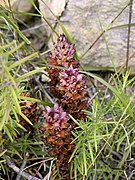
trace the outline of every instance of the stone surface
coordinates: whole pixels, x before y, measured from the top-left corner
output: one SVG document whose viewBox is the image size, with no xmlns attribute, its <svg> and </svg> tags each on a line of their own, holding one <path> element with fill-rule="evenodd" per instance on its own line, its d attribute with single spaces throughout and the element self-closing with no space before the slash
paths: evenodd
<svg viewBox="0 0 135 180">
<path fill-rule="evenodd" d="M 22 12 L 30 12 L 28 13 L 33 12 L 34 12 L 34 8 L 31 3 L 30 0 L 19 0 L 18 2 L 18 0 L 13 4 L 13 8 L 17 11 Z M 31 18 L 32 17 L 24 14 L 19 14 L 21 15 L 18 14 L 15 16 L 23 22 L 25 21 L 29 21 L 27 20 Z"/>
<path fill-rule="evenodd" d="M 50 12 L 45 4 L 46 2 L 48 6 L 61 21 L 71 36 L 76 46 L 79 57 L 84 53 L 97 38 L 102 32 L 99 20 L 99 18 L 103 28 L 106 28 L 108 25 L 119 13 L 127 4 L 130 0 L 108 0 L 104 1 L 98 0 L 51 0 L 53 1 L 48 0 L 44 0 L 44 3 L 39 0 L 39 6 L 42 13 L 44 17 L 50 22 L 53 27 L 56 22 L 56 18 Z M 126 57 L 127 35 L 127 26 L 123 26 L 121 27 L 113 28 L 105 33 L 105 36 L 102 36 L 92 48 L 81 60 L 83 66 L 88 70 L 113 70 L 113 64 L 118 68 L 125 62 Z M 128 6 L 123 12 L 116 20 L 112 25 L 113 27 L 121 25 L 128 24 L 129 8 Z M 130 55 L 135 51 L 135 29 L 132 25 L 131 30 Z M 135 56 L 129 60 L 129 65 L 132 69 L 132 74 L 135 74 Z M 45 27 L 47 31 L 48 36 L 52 33 L 51 29 L 46 25 Z M 59 25 L 57 25 L 56 30 L 59 33 L 63 33 Z M 132 19 L 133 23 L 135 19 L 135 11 L 133 10 Z M 110 51 L 109 55 L 105 41 L 105 37 Z M 52 42 L 50 40 L 49 47 L 52 47 Z M 53 39 L 55 42 L 55 35 L 53 32 Z"/>
</svg>

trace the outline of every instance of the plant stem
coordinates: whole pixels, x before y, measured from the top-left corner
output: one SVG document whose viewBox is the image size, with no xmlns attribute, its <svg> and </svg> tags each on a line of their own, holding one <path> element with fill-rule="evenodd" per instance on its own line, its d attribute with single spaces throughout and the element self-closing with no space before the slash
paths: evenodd
<svg viewBox="0 0 135 180">
<path fill-rule="evenodd" d="M 18 173 L 22 176 L 28 180 L 32 180 L 30 179 L 35 180 L 41 180 L 38 178 L 34 177 L 29 174 L 25 172 L 21 172 L 20 169 L 11 162 L 10 157 L 6 156 L 6 160 L 8 167 L 10 167 L 14 172 Z"/>
<path fill-rule="evenodd" d="M 128 29 L 128 33 L 127 46 L 126 60 L 126 67 L 125 71 L 127 71 L 128 67 L 129 58 L 129 54 L 130 40 L 131 26 L 132 12 L 132 10 L 133 0 L 130 0 L 130 5 L 129 9 L 130 7 L 129 12 L 129 18 Z"/>
</svg>

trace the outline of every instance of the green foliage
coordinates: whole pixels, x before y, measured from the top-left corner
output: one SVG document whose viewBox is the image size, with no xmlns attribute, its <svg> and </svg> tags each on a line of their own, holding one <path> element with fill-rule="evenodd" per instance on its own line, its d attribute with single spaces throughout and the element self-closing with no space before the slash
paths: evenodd
<svg viewBox="0 0 135 180">
<path fill-rule="evenodd" d="M 129 73 L 125 74 L 127 75 L 122 74 L 122 79 L 117 79 L 112 76 L 114 86 L 109 84 L 99 77 L 94 75 L 90 73 L 84 72 L 88 75 L 93 77 L 99 81 L 107 87 L 110 91 L 108 100 L 104 97 L 101 102 L 96 96 L 91 102 L 91 111 L 85 110 L 87 117 L 86 121 L 75 120 L 72 116 L 71 118 L 77 125 L 76 130 L 72 132 L 74 137 L 72 142 L 75 143 L 75 149 L 70 159 L 71 163 L 72 161 L 71 172 L 74 171 L 74 177 L 72 178 L 78 179 L 84 177 L 88 178 L 89 177 L 103 178 L 111 177 L 116 179 L 120 178 L 124 178 L 124 170 L 125 163 L 132 155 L 132 150 L 135 146 L 135 142 L 134 135 L 135 137 L 134 128 L 135 123 L 134 120 L 135 115 L 133 110 L 135 106 L 134 96 L 129 96 L 123 91 L 130 82 L 134 81 L 134 78 L 128 80 Z M 115 162 L 119 156 L 120 153 L 120 158 L 118 162 Z M 113 160 L 110 157 L 114 155 L 116 155 Z"/>
<path fill-rule="evenodd" d="M 20 123 L 20 116 L 26 121 L 33 126 L 29 118 L 24 115 L 21 110 L 20 102 L 25 102 L 29 101 L 36 102 L 39 104 L 47 105 L 51 106 L 51 104 L 39 99 L 22 96 L 21 97 L 21 93 L 27 91 L 26 87 L 24 86 L 23 81 L 29 78 L 29 77 L 38 73 L 46 67 L 44 67 L 34 70 L 32 70 L 27 73 L 20 73 L 22 64 L 26 63 L 33 58 L 37 57 L 38 52 L 32 52 L 29 48 L 29 52 L 22 58 L 20 54 L 24 52 L 27 47 L 26 43 L 29 43 L 29 41 L 22 33 L 17 25 L 10 16 L 7 15 L 7 12 L 0 12 L 2 17 L 6 22 L 5 27 L 9 28 L 13 31 L 17 33 L 18 40 L 11 40 L 5 37 L 2 31 L 0 33 L 4 36 L 1 36 L 0 55 L 0 167 L 4 174 L 8 174 L 8 170 L 5 164 L 5 157 L 7 156 L 12 157 L 18 161 L 19 159 L 23 159 L 27 153 L 36 155 L 37 157 L 38 155 L 42 156 L 46 154 L 42 152 L 41 142 L 31 138 L 29 134 L 24 134 L 26 130 Z"/>
<path fill-rule="evenodd" d="M 109 83 L 102 78 L 92 73 L 84 71 L 79 71 L 84 74 L 89 78 L 93 78 L 106 87 L 107 99 L 105 94 L 99 99 L 100 94 L 99 92 L 90 100 L 88 109 L 84 111 L 87 115 L 86 121 L 81 121 L 70 116 L 72 120 L 76 123 L 76 127 L 72 132 L 72 141 L 75 146 L 73 153 L 70 158 L 71 166 L 70 171 L 71 179 L 81 180 L 84 179 L 125 179 L 124 173 L 131 174 L 129 164 L 131 163 L 135 155 L 135 134 L 134 130 L 135 124 L 135 112 L 134 114 L 135 106 L 134 95 L 129 95 L 124 91 L 128 86 L 134 84 L 135 78 L 129 78 L 131 72 L 122 72 L 121 77 L 112 75 L 111 79 L 113 80 Z M 28 13 L 5 10 L 5 9 L 0 10 L 0 33 L 1 37 L 0 50 L 0 171 L 4 172 L 8 176 L 10 170 L 6 165 L 6 156 L 12 157 L 13 161 L 17 163 L 20 166 L 26 155 L 28 154 L 37 158 L 41 157 L 46 158 L 47 156 L 47 149 L 43 147 L 43 143 L 39 134 L 39 125 L 37 128 L 37 132 L 33 138 L 30 133 L 26 133 L 26 129 L 19 124 L 20 120 L 19 117 L 23 117 L 28 123 L 32 125 L 31 121 L 21 112 L 20 102 L 29 101 L 36 102 L 40 105 L 49 106 L 53 104 L 34 97 L 19 96 L 22 92 L 27 91 L 26 85 L 22 83 L 28 79 L 28 78 L 40 72 L 46 68 L 45 66 L 40 68 L 21 73 L 21 66 L 29 61 L 33 58 L 40 58 L 36 61 L 45 61 L 39 53 L 32 50 L 30 41 L 21 31 L 17 23 L 12 15 L 15 14 L 25 14 L 32 16 L 42 17 L 42 13 L 38 9 L 33 1 L 33 0 L 30 1 L 39 14 L 33 13 Z M 55 17 L 63 32 L 69 41 L 73 43 L 71 36 L 57 17 Z M 55 31 L 56 26 L 52 27 L 48 20 L 44 18 L 48 25 L 57 36 L 59 34 Z M 56 168 L 51 178 L 56 179 L 58 172 Z M 5 35 L 4 31 L 9 31 L 15 39 Z M 112 21 L 105 30 L 107 31 L 111 29 Z M 52 163 L 48 168 L 48 163 L 47 166 L 51 175 Z M 122 25 L 113 28 L 120 28 L 128 25 Z M 90 49 L 90 48 L 80 57 L 82 58 Z M 108 51 L 111 55 L 107 42 L 106 43 Z M 51 13 L 55 16 L 49 7 L 48 8 Z M 74 57 L 78 59 L 77 52 Z M 29 162 L 29 166 L 32 166 L 33 164 Z M 114 19 L 117 19 L 117 15 Z"/>
</svg>

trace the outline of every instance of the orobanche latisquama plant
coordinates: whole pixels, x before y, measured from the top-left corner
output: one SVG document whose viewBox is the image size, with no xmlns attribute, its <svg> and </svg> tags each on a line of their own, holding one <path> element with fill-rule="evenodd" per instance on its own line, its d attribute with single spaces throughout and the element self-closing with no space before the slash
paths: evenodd
<svg viewBox="0 0 135 180">
<path fill-rule="evenodd" d="M 30 122 L 34 124 L 35 123 L 38 121 L 37 108 L 37 104 L 36 102 L 28 101 L 26 102 L 20 102 L 20 104 L 21 110 L 26 117 L 30 120 Z M 23 117 L 19 116 L 20 122 L 19 122 L 29 133 L 29 131 L 33 131 L 34 129 Z M 28 91 L 27 93 L 24 94 L 24 93 L 19 94 L 22 96 L 30 97 L 30 93 Z"/>
<path fill-rule="evenodd" d="M 85 94 L 84 88 L 85 80 L 83 75 L 79 73 L 79 60 L 75 60 L 74 56 L 73 56 L 75 52 L 74 45 L 69 42 L 68 41 L 64 35 L 60 35 L 60 36 L 57 41 L 57 43 L 54 43 L 55 49 L 56 50 L 52 51 L 48 58 L 48 64 L 51 66 L 56 66 L 56 68 L 51 67 L 47 69 L 50 79 L 51 79 L 50 84 L 50 89 L 54 96 L 58 98 L 58 103 L 66 112 L 71 114 L 72 115 L 76 118 L 82 118 L 83 116 L 82 110 L 87 104 L 87 99 L 85 98 L 86 92 Z M 57 67 L 62 67 L 58 69 Z"/>
<path fill-rule="evenodd" d="M 71 130 L 76 126 L 73 122 L 69 117 L 68 113 L 77 119 L 85 119 L 86 115 L 82 111 L 87 105 L 88 99 L 87 101 L 86 94 L 84 88 L 85 83 L 85 79 L 83 75 L 79 73 L 79 60 L 74 59 L 75 48 L 74 50 L 74 45 L 69 42 L 64 35 L 60 35 L 57 41 L 54 45 L 55 49 L 51 52 L 48 58 L 48 66 L 47 71 L 49 75 L 50 80 L 49 85 L 50 83 L 50 91 L 57 99 L 56 103 L 53 108 L 47 107 L 43 111 L 42 116 L 43 114 L 44 121 L 41 128 L 41 132 L 49 134 L 44 140 L 44 143 L 50 145 L 51 149 L 49 152 L 50 155 L 57 158 L 57 165 L 59 169 L 61 177 L 66 180 L 70 179 L 69 176 L 69 165 L 68 161 L 73 150 L 73 144 L 71 144 Z"/>
</svg>

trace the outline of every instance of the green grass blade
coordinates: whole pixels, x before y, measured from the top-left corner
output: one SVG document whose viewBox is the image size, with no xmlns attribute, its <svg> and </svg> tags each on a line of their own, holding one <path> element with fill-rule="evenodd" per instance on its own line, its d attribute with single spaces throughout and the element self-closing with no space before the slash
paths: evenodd
<svg viewBox="0 0 135 180">
<path fill-rule="evenodd" d="M 27 37 L 18 29 L 17 32 L 19 35 L 23 40 L 26 44 L 31 44 L 31 40 L 30 42 Z"/>
<path fill-rule="evenodd" d="M 53 104 L 51 103 L 50 103 L 43 101 L 42 100 L 29 97 L 25 96 L 18 96 L 20 100 L 22 100 L 20 99 L 25 100 L 33 102 L 36 102 L 45 106 L 51 106 L 52 108 Z"/>
<path fill-rule="evenodd" d="M 23 159 L 23 158 L 19 152 L 13 147 L 12 148 L 14 151 L 16 155 L 19 155 L 17 156 L 21 158 L 19 159 Z"/>
<path fill-rule="evenodd" d="M 16 78 L 16 81 L 19 82 L 24 79 L 28 78 L 30 76 L 40 72 L 45 69 L 47 68 L 45 67 L 41 68 L 39 68 L 35 70 L 33 70 L 20 76 L 21 77 Z"/>
<path fill-rule="evenodd" d="M 16 42 L 16 40 L 13 40 L 13 41 L 5 45 L 1 46 L 0 47 L 0 51 L 10 47 L 14 45 Z"/>
<path fill-rule="evenodd" d="M 87 160 L 86 155 L 85 144 L 83 142 L 82 154 L 83 152 L 83 161 L 85 173 L 85 177 L 87 174 Z"/>
<path fill-rule="evenodd" d="M 128 102 L 125 100 L 123 96 L 121 96 L 121 94 L 112 86 L 104 80 L 98 76 L 95 75 L 89 72 L 81 71 L 79 72 L 82 73 L 94 78 L 95 79 L 102 83 L 103 84 L 115 94 L 121 101 L 126 108 Z M 129 107 L 128 106 L 128 111 L 131 117 L 133 118 L 134 117 L 133 112 L 133 110 Z"/>
<path fill-rule="evenodd" d="M 113 61 L 113 57 L 111 52 L 109 46 L 105 33 L 103 33 L 104 40 L 106 45 L 107 50 L 110 57 L 111 62 L 113 66 L 115 72 L 117 72 L 116 69 L 115 65 Z M 98 13 L 98 18 L 101 30 L 103 31 L 101 32 L 104 32 L 102 24 Z"/>
<path fill-rule="evenodd" d="M 13 141 L 13 140 L 12 136 L 7 127 L 8 126 L 4 126 L 4 130 L 7 135 L 9 138 L 12 143 Z"/>
<path fill-rule="evenodd" d="M 79 147 L 80 147 L 81 141 L 79 141 L 76 146 L 71 156 L 70 157 L 69 161 L 68 162 L 70 163 L 75 154 Z"/>
<path fill-rule="evenodd" d="M 6 55 L 7 56 L 12 54 L 22 47 L 25 43 L 23 42 L 21 43 L 16 47 L 12 49 L 11 50 L 4 53 L 1 55 Z"/>
<path fill-rule="evenodd" d="M 20 31 L 18 26 L 14 23 L 12 19 L 8 18 L 10 17 L 5 14 L 6 13 L 1 12 L 2 15 L 5 19 L 11 26 L 13 30 L 17 32 L 22 39 L 23 39 L 25 43 L 30 44 L 31 43 L 25 35 Z"/>
<path fill-rule="evenodd" d="M 31 125 L 33 125 L 29 119 L 21 112 L 17 113 L 25 120 L 27 121 L 25 122 L 27 122 Z"/>
<path fill-rule="evenodd" d="M 97 128 L 95 126 L 94 129 L 94 139 L 95 149 L 96 153 L 98 149 L 97 144 L 97 134 L 96 136 L 97 132 Z"/>
<path fill-rule="evenodd" d="M 94 158 L 92 149 L 91 144 L 89 141 L 87 141 L 88 147 L 90 153 L 91 159 L 93 165 L 94 167 Z"/>
<path fill-rule="evenodd" d="M 2 62 L 2 65 L 5 72 L 7 76 L 11 81 L 13 84 L 15 88 L 16 90 L 17 88 L 17 87 L 16 83 L 14 79 L 8 70 L 7 66 L 3 63 L 5 62 Z"/>
<path fill-rule="evenodd" d="M 109 29 L 110 30 L 120 28 L 126 27 L 124 28 L 126 28 L 130 25 L 128 24 L 123 24 L 115 26 L 114 26 Z M 130 26 L 135 26 L 135 23 L 131 23 Z"/>
<path fill-rule="evenodd" d="M 17 61 L 11 65 L 8 69 L 9 71 L 17 66 L 22 65 L 20 64 L 24 63 L 34 57 L 38 55 L 37 51 L 36 53 L 34 53 L 18 61 Z"/>
<path fill-rule="evenodd" d="M 77 123 L 77 121 L 74 117 L 69 114 L 69 117 L 79 126 L 80 125 L 78 121 Z"/>
<path fill-rule="evenodd" d="M 52 31 L 52 32 L 56 32 L 55 33 L 58 37 L 58 33 L 54 30 L 56 29 L 54 28 L 53 27 L 51 24 L 50 22 L 49 24 L 49 22 L 42 14 L 39 9 L 33 1 L 34 0 L 30 0 L 31 3 L 35 9 L 36 11 L 37 9 L 37 11 L 40 15 L 45 21 L 48 25 Z M 44 1 L 43 3 L 45 3 Z M 54 27 L 55 27 L 55 26 L 54 26 Z"/>
<path fill-rule="evenodd" d="M 28 12 L 14 11 L 11 12 L 14 14 L 24 15 L 23 16 L 25 15 L 30 16 L 34 17 L 32 16 L 37 17 L 41 17 L 41 15 L 39 14 L 32 13 Z"/>
<path fill-rule="evenodd" d="M 7 149 L 5 150 L 1 153 L 0 152 L 0 157 L 4 155 L 7 151 Z"/>
<path fill-rule="evenodd" d="M 1 117 L 0 126 L 0 131 L 2 131 L 4 125 L 6 120 L 5 116 L 3 117 Z"/>
<path fill-rule="evenodd" d="M 18 98 L 15 91 L 11 85 L 10 89 L 12 96 L 14 99 L 14 103 L 17 109 L 17 112 L 20 113 L 21 111 L 20 104 L 19 106 Z"/>
</svg>

